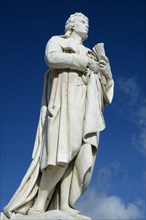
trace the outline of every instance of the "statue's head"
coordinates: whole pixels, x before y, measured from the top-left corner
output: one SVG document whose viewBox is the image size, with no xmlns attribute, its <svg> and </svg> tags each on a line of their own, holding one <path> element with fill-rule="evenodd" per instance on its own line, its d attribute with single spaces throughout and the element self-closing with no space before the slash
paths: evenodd
<svg viewBox="0 0 146 220">
<path fill-rule="evenodd" d="M 89 23 L 88 19 L 84 14 L 76 12 L 77 13 L 75 13 L 71 15 L 70 16 L 67 20 L 65 24 L 65 34 L 69 36 L 70 36 L 73 31 L 74 31 L 79 34 L 82 38 L 84 40 L 88 37 L 88 33 Z"/>
</svg>

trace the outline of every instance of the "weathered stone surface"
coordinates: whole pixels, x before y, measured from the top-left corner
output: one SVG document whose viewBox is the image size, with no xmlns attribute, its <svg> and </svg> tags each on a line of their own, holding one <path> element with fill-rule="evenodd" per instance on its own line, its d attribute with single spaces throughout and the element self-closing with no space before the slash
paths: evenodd
<svg viewBox="0 0 146 220">
<path fill-rule="evenodd" d="M 16 215 L 12 217 L 12 219 L 16 219 L 19 220 L 17 219 L 26 220 L 34 220 L 38 219 L 39 220 L 39 219 L 46 220 L 75 220 L 75 218 L 69 216 L 62 212 L 58 210 L 52 210 L 54 211 L 49 211 L 44 213 L 33 215 Z M 8 218 L 2 214 L 2 216 L 1 220 L 7 220 Z"/>
<path fill-rule="evenodd" d="M 10 219 L 17 220 L 82 220 L 80 219 L 85 220 L 90 220 L 91 218 L 84 216 L 80 215 L 82 216 L 78 217 L 80 216 L 76 217 L 72 217 L 63 212 L 59 210 L 54 210 L 50 211 L 34 215 L 22 215 L 18 214 L 17 216 L 17 214 L 11 217 L 13 218 Z M 2 213 L 1 212 L 1 216 L 0 220 L 10 220 Z"/>
</svg>

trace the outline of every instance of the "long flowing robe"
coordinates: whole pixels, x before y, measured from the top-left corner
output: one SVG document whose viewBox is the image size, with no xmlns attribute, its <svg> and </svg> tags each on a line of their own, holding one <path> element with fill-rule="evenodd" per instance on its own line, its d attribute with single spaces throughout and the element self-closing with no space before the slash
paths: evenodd
<svg viewBox="0 0 146 220">
<path fill-rule="evenodd" d="M 45 75 L 44 85 L 40 115 L 36 136 L 32 157 L 32 161 L 19 187 L 10 201 L 4 209 L 5 214 L 9 219 L 15 213 L 27 214 L 30 207 L 32 207 L 38 191 L 42 170 L 50 165 L 69 166 L 73 160 L 72 176 L 70 185 L 69 204 L 72 208 L 79 197 L 87 188 L 91 178 L 99 140 L 99 133 L 105 128 L 105 124 L 102 112 L 103 112 L 104 106 L 112 102 L 113 94 L 113 90 L 114 84 L 112 79 L 107 81 L 103 77 L 101 73 L 95 74 L 87 68 L 88 61 L 87 57 L 91 50 L 76 42 L 72 39 L 65 36 L 54 36 L 47 43 L 45 55 L 45 59 L 50 68 Z M 46 206 L 46 210 L 59 209 L 59 199 L 60 181 L 49 195 Z M 87 78 L 87 72 L 89 76 Z"/>
</svg>

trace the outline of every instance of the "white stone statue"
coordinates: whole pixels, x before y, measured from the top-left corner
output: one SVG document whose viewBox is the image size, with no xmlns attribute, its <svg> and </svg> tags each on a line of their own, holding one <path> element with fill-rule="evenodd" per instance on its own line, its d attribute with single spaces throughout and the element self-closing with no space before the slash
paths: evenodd
<svg viewBox="0 0 146 220">
<path fill-rule="evenodd" d="M 39 121 L 32 158 L 32 162 L 21 183 L 18 189 L 8 204 L 4 209 L 4 213 L 7 218 L 15 219 L 16 216 L 26 215 L 35 215 L 53 210 L 58 210 L 75 219 L 91 219 L 82 215 L 74 207 L 75 203 L 80 196 L 88 187 L 92 174 L 98 146 L 100 131 L 105 128 L 105 124 L 102 112 L 105 106 L 111 102 L 113 97 L 113 87 L 114 85 L 110 68 L 109 61 L 105 54 L 103 44 L 97 44 L 92 50 L 82 45 L 83 41 L 88 37 L 88 30 L 89 26 L 87 17 L 81 13 L 75 13 L 68 18 L 65 25 L 65 35 L 58 36 L 54 36 L 47 42 L 45 53 L 45 60 L 49 68 L 45 76 L 45 80 Z"/>
</svg>

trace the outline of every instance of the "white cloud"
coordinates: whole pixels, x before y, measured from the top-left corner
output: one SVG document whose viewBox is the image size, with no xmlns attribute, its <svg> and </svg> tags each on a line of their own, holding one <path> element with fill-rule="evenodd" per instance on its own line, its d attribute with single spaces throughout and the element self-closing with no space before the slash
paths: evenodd
<svg viewBox="0 0 146 220">
<path fill-rule="evenodd" d="M 136 78 L 127 78 L 121 77 L 116 80 L 116 105 L 118 106 L 117 111 L 120 111 L 121 114 L 125 114 L 137 128 L 137 132 L 132 134 L 132 142 L 134 147 L 140 152 L 144 154 L 146 153 L 146 112 L 145 107 L 146 101 L 144 98 L 144 96 L 141 91 L 139 86 L 137 85 Z"/>
<path fill-rule="evenodd" d="M 93 219 L 97 219 L 118 220 L 123 220 L 140 219 L 142 216 L 141 212 L 136 204 L 132 203 L 126 204 L 124 202 L 120 197 L 116 196 L 101 195 L 97 195 L 97 194 L 96 190 L 93 190 L 93 189 L 88 192 L 88 195 L 86 195 L 87 199 L 85 200 L 80 204 L 79 203 L 79 208 L 81 212 L 82 213 L 93 218 Z"/>
<path fill-rule="evenodd" d="M 123 200 L 123 199 L 116 195 L 108 195 L 108 192 L 111 186 L 110 185 L 110 181 L 113 175 L 117 175 L 121 172 L 120 168 L 120 164 L 119 161 L 115 161 L 107 166 L 101 167 L 98 172 L 97 175 L 96 188 L 91 188 L 83 195 L 81 199 L 78 203 L 78 207 L 82 214 L 89 216 L 93 219 L 100 220 L 130 220 L 134 219 L 137 220 L 143 217 L 143 214 L 141 210 L 144 210 L 143 205 L 143 200 L 140 200 L 126 204 Z"/>
</svg>

